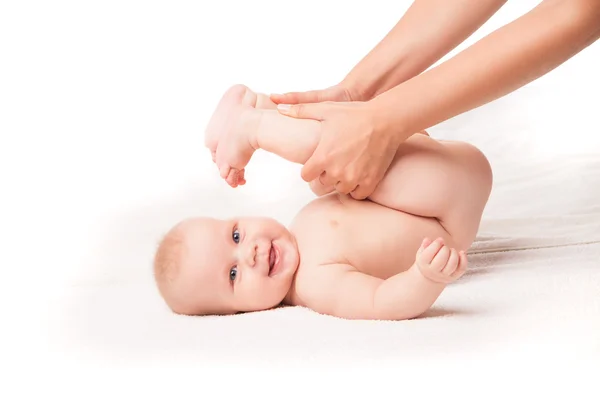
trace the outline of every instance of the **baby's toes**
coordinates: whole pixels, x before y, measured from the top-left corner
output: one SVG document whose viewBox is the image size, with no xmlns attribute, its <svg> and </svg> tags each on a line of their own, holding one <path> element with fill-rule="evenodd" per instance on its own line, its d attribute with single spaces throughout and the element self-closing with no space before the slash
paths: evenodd
<svg viewBox="0 0 600 400">
<path fill-rule="evenodd" d="M 228 184 L 234 188 L 240 185 L 245 185 L 246 181 L 244 177 L 244 169 L 240 170 L 233 168 L 232 168 L 229 175 L 228 174 L 227 180 Z"/>
<path fill-rule="evenodd" d="M 239 180 L 239 172 L 236 168 L 231 168 L 229 173 L 226 179 L 227 183 L 234 188 L 237 187 Z"/>
<path fill-rule="evenodd" d="M 245 175 L 245 169 L 242 169 L 238 174 L 238 185 L 244 185 L 246 184 Z"/>
</svg>

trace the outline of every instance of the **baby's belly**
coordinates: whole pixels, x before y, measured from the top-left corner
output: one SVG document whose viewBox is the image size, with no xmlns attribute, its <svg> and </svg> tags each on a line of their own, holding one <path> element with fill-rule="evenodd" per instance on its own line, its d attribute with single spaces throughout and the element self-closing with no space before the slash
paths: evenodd
<svg viewBox="0 0 600 400">
<path fill-rule="evenodd" d="M 339 226 L 344 237 L 343 246 L 339 247 L 343 253 L 343 257 L 350 264 L 362 272 L 385 279 L 408 269 L 413 265 L 417 251 L 424 237 L 428 236 L 434 239 L 442 233 L 443 229 L 436 219 L 420 217 L 387 208 L 374 203 L 362 201 L 346 204 L 346 208 L 342 214 Z"/>
</svg>

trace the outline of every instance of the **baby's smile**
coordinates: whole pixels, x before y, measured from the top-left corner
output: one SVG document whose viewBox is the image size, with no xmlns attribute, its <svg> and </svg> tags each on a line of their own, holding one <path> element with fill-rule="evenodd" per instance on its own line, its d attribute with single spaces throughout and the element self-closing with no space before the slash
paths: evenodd
<svg viewBox="0 0 600 400">
<path fill-rule="evenodd" d="M 281 257 L 281 255 L 280 257 L 281 251 L 274 242 L 272 242 L 272 246 L 270 250 L 269 257 L 269 276 L 273 276 L 276 275 L 279 270 Z"/>
</svg>

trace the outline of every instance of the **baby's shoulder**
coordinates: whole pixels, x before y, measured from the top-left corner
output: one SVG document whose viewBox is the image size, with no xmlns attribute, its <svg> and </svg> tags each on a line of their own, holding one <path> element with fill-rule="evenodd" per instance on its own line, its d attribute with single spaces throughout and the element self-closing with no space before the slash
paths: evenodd
<svg viewBox="0 0 600 400">
<path fill-rule="evenodd" d="M 313 200 L 301 208 L 295 216 L 292 223 L 292 227 L 297 226 L 302 226 L 306 224 L 312 224 L 310 225 L 325 223 L 326 221 L 326 217 L 332 215 L 332 213 L 339 213 L 341 202 L 338 195 L 331 194 Z"/>
</svg>

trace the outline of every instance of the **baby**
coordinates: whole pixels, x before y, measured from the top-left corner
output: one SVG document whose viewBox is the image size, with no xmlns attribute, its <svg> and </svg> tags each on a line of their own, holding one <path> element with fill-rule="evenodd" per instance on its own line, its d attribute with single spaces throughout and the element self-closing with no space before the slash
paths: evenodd
<svg viewBox="0 0 600 400">
<path fill-rule="evenodd" d="M 349 319 L 371 319 L 400 320 L 418 317 L 432 306 L 447 285 L 461 277 L 467 268 L 466 251 L 473 242 L 492 188 L 492 172 L 487 159 L 478 149 L 466 143 L 434 140 L 425 131 L 412 136 L 400 145 L 393 161 L 382 181 L 367 199 L 359 201 L 321 185 L 318 179 L 309 185 L 318 197 L 300 210 L 288 228 L 269 218 L 238 218 L 223 220 L 204 217 L 191 218 L 180 222 L 169 231 L 159 245 L 154 259 L 154 272 L 159 292 L 173 312 L 187 315 L 230 314 L 271 309 L 279 305 L 302 306 L 323 314 Z M 243 85 L 235 85 L 224 94 L 207 126 L 205 144 L 210 149 L 223 177 L 233 187 L 245 183 L 244 169 L 255 150 L 261 149 L 274 153 L 292 162 L 303 164 L 313 153 L 319 140 L 321 121 L 296 119 L 279 114 L 267 96 L 255 93 Z"/>
</svg>

